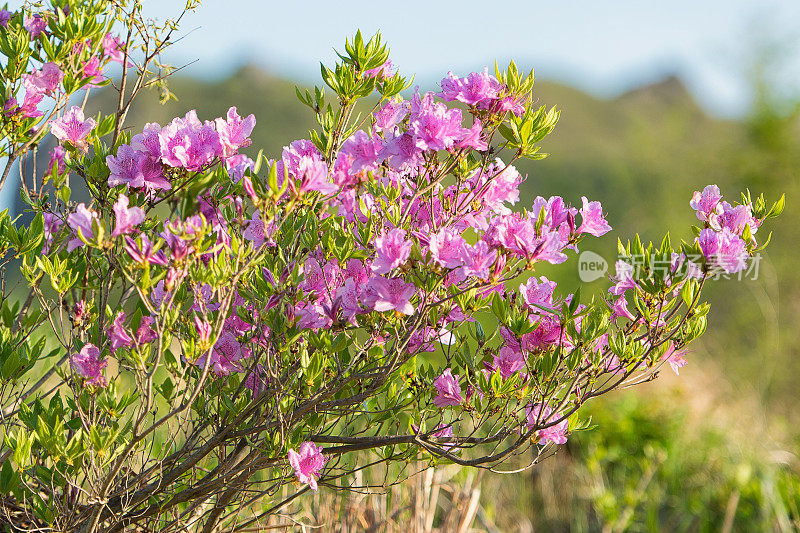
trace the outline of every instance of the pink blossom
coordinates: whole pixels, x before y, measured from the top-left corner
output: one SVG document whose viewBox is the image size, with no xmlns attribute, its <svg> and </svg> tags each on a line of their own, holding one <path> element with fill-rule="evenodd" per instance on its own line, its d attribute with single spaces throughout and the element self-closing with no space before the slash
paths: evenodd
<svg viewBox="0 0 800 533">
<path fill-rule="evenodd" d="M 707 228 L 702 230 L 698 238 L 698 242 L 705 257 L 711 267 L 717 267 L 728 273 L 734 273 L 745 269 L 747 264 L 747 260 L 749 256 L 744 241 L 726 227 L 720 232 L 716 232 L 712 229 Z"/>
<path fill-rule="evenodd" d="M 93 118 L 85 119 L 83 111 L 79 106 L 74 106 L 69 110 L 63 116 L 51 122 L 51 133 L 63 142 L 68 142 L 80 150 L 85 152 L 88 147 L 87 138 L 89 134 L 96 126 L 96 122 Z"/>
<path fill-rule="evenodd" d="M 143 316 L 141 320 L 136 332 L 136 342 L 141 345 L 150 343 L 156 340 L 158 336 L 157 333 L 152 326 L 154 319 L 149 316 Z"/>
<path fill-rule="evenodd" d="M 141 246 L 137 245 L 137 241 L 125 235 L 125 241 L 124 248 L 133 261 L 143 266 L 147 264 L 155 264 L 163 266 L 167 266 L 168 262 L 166 256 L 162 250 L 155 250 L 149 239 L 144 233 L 140 235 Z"/>
<path fill-rule="evenodd" d="M 687 362 L 683 356 L 687 353 L 683 350 L 679 351 L 675 349 L 674 344 L 670 342 L 668 349 L 662 357 L 662 361 L 667 361 L 674 372 L 679 376 L 679 369 L 686 365 Z"/>
<path fill-rule="evenodd" d="M 488 208 L 498 214 L 507 214 L 511 212 L 505 204 L 515 205 L 519 200 L 519 185 L 525 180 L 513 165 L 506 165 L 498 158 L 495 163 L 489 166 L 486 172 L 473 178 L 473 189 L 481 192 L 476 199 L 482 200 Z"/>
<path fill-rule="evenodd" d="M 635 320 L 634 315 L 628 310 L 627 305 L 627 301 L 624 295 L 621 295 L 614 303 L 612 307 L 612 320 L 616 320 L 617 317 L 622 317 L 626 318 L 630 320 Z"/>
<path fill-rule="evenodd" d="M 171 185 L 164 177 L 160 163 L 154 161 L 144 152 L 135 149 L 128 145 L 120 145 L 116 155 L 107 155 L 106 162 L 110 171 L 108 182 L 109 187 L 114 187 L 118 185 L 125 185 L 130 188 L 143 188 L 147 190 L 164 189 L 170 189 Z"/>
<path fill-rule="evenodd" d="M 522 353 L 504 345 L 493 358 L 492 368 L 500 373 L 501 376 L 505 379 L 509 378 L 515 373 L 525 368 L 525 359 Z"/>
<path fill-rule="evenodd" d="M 401 134 L 392 136 L 388 139 L 381 152 L 381 156 L 384 160 L 388 160 L 391 167 L 398 170 L 413 169 L 419 166 L 422 162 L 422 149 L 418 147 L 414 137 L 412 134 L 406 132 Z"/>
<path fill-rule="evenodd" d="M 568 422 L 566 419 L 558 423 L 539 430 L 534 433 L 534 438 L 537 439 L 540 445 L 545 445 L 551 442 L 555 444 L 565 444 L 567 440 Z M 526 407 L 526 425 L 529 430 L 552 422 L 561 417 L 557 414 L 554 414 L 550 406 L 546 405 L 542 408 L 542 404 L 535 405 Z"/>
<path fill-rule="evenodd" d="M 38 106 L 44 98 L 44 94 L 38 91 L 28 90 L 25 95 L 22 106 L 18 110 L 22 112 L 24 118 L 34 118 L 43 116 L 45 114 L 37 108 Z"/>
<path fill-rule="evenodd" d="M 464 137 L 462 124 L 462 117 L 460 109 L 449 109 L 443 104 L 433 102 L 433 93 L 428 93 L 421 99 L 417 93 L 412 101 L 412 112 L 409 121 L 408 132 L 414 135 L 414 139 L 417 147 L 423 150 L 439 150 L 448 149 Z"/>
<path fill-rule="evenodd" d="M 124 324 L 126 317 L 126 313 L 121 311 L 117 313 L 117 314 L 110 328 L 106 331 L 110 341 L 110 351 L 113 356 L 118 348 L 129 348 L 134 345 L 133 339 Z"/>
<path fill-rule="evenodd" d="M 477 277 L 478 279 L 487 280 L 490 274 L 490 269 L 497 259 L 497 250 L 491 250 L 486 242 L 482 240 L 471 246 L 465 244 L 461 251 L 461 260 L 464 266 L 462 268 L 464 275 Z"/>
<path fill-rule="evenodd" d="M 125 55 L 123 46 L 119 38 L 107 32 L 103 38 L 102 45 L 104 54 L 110 61 L 123 64 Z M 131 64 L 130 59 L 128 64 Z"/>
<path fill-rule="evenodd" d="M 11 14 L 7 9 L 3 8 L 1 9 L 0 10 L 0 24 L 3 28 L 7 28 L 8 23 L 11 17 Z"/>
<path fill-rule="evenodd" d="M 209 343 L 213 329 L 211 325 L 207 319 L 194 315 L 194 324 L 196 332 L 198 336 L 198 340 L 202 343 Z"/>
<path fill-rule="evenodd" d="M 531 312 L 535 314 L 539 314 L 543 312 L 542 306 L 548 309 L 553 309 L 553 296 L 557 283 L 549 280 L 543 276 L 538 279 L 532 276 L 525 284 L 521 284 L 519 288 L 526 305 Z"/>
<path fill-rule="evenodd" d="M 52 245 L 54 238 L 59 232 L 63 224 L 62 220 L 56 214 L 44 212 L 43 216 L 44 228 L 44 237 L 45 243 L 43 247 L 42 253 L 47 254 L 50 250 L 50 246 Z"/>
<path fill-rule="evenodd" d="M 57 64 L 52 62 L 48 62 L 43 65 L 41 69 L 29 74 L 23 76 L 25 86 L 26 90 L 44 93 L 48 95 L 52 94 L 56 89 L 63 79 L 63 73 Z"/>
<path fill-rule="evenodd" d="M 456 406 L 464 402 L 464 399 L 461 394 L 461 389 L 458 375 L 454 376 L 448 367 L 439 377 L 434 380 L 433 384 L 437 391 L 437 396 L 433 398 L 433 402 L 437 407 Z"/>
<path fill-rule="evenodd" d="M 295 471 L 297 479 L 302 483 L 308 484 L 311 489 L 315 491 L 318 489 L 317 482 L 319 475 L 325 464 L 327 459 L 323 456 L 321 446 L 317 446 L 311 442 L 307 441 L 300 444 L 299 453 L 295 452 L 292 448 L 288 452 L 288 462 Z"/>
<path fill-rule="evenodd" d="M 92 225 L 93 221 L 98 221 L 98 213 L 85 207 L 85 203 L 79 203 L 75 212 L 70 214 L 67 218 L 67 223 L 73 231 L 74 237 L 68 242 L 67 251 L 71 251 L 85 245 L 78 235 L 82 235 L 85 239 L 90 239 L 94 237 Z"/>
<path fill-rule="evenodd" d="M 466 244 L 459 232 L 452 228 L 446 228 L 430 235 L 429 242 L 429 249 L 433 260 L 441 266 L 445 268 L 456 268 L 462 265 L 462 260 L 463 250 Z"/>
<path fill-rule="evenodd" d="M 115 227 L 112 233 L 112 237 L 116 237 L 130 232 L 145 219 L 145 213 L 141 208 L 137 207 L 128 208 L 129 200 L 124 194 L 120 194 L 119 198 L 115 203 L 113 207 L 115 215 Z"/>
<path fill-rule="evenodd" d="M 636 288 L 637 286 L 636 282 L 633 278 L 634 270 L 632 265 L 622 260 L 618 260 L 615 264 L 615 275 L 611 280 L 615 283 L 608 291 L 615 295 L 621 295 L 629 289 Z"/>
<path fill-rule="evenodd" d="M 741 236 L 744 231 L 745 227 L 749 225 L 751 233 L 756 233 L 758 228 L 758 222 L 752 215 L 752 210 L 750 205 L 745 204 L 733 206 L 727 202 L 721 202 L 721 212 L 716 221 L 719 225 L 716 229 L 727 228 L 736 235 Z"/>
<path fill-rule="evenodd" d="M 372 264 L 372 271 L 379 274 L 386 274 L 403 264 L 408 260 L 413 244 L 410 240 L 406 240 L 406 231 L 398 228 L 394 228 L 387 233 L 383 233 L 375 239 L 376 256 Z"/>
<path fill-rule="evenodd" d="M 24 21 L 24 25 L 25 29 L 29 32 L 32 39 L 36 39 L 47 27 L 48 23 L 45 17 L 38 13 L 30 16 L 26 17 Z"/>
<path fill-rule="evenodd" d="M 486 141 L 481 138 L 483 131 L 483 127 L 481 121 L 476 119 L 470 129 L 464 129 L 464 136 L 458 143 L 458 148 L 470 148 L 479 151 L 484 151 L 488 150 L 488 145 Z"/>
<path fill-rule="evenodd" d="M 358 130 L 343 143 L 339 156 L 340 158 L 345 157 L 351 159 L 351 163 L 350 172 L 354 174 L 363 171 L 371 171 L 377 169 L 378 159 L 378 155 L 382 148 L 382 144 L 380 138 L 371 138 L 369 134 L 362 130 Z"/>
<path fill-rule="evenodd" d="M 718 214 L 720 209 L 719 202 L 722 197 L 718 186 L 714 185 L 707 185 L 702 192 L 698 191 L 694 192 L 690 205 L 696 212 L 697 218 L 702 221 L 708 221 Z"/>
<path fill-rule="evenodd" d="M 381 276 L 375 276 L 369 281 L 365 290 L 365 295 L 362 295 L 362 300 L 367 307 L 379 312 L 391 311 L 393 310 L 411 316 L 414 312 L 414 307 L 410 302 L 411 297 L 415 294 L 415 285 L 411 283 L 405 283 L 402 278 L 396 278 L 388 279 Z"/>
<path fill-rule="evenodd" d="M 91 343 L 86 343 L 79 353 L 73 354 L 70 358 L 70 364 L 74 372 L 84 379 L 84 385 L 103 387 L 107 384 L 103 375 L 103 369 L 108 365 L 105 359 L 100 360 L 100 350 Z"/>
<path fill-rule="evenodd" d="M 602 210 L 600 202 L 596 201 L 589 202 L 586 197 L 582 197 L 583 206 L 580 211 L 582 219 L 582 223 L 577 231 L 579 234 L 588 233 L 596 237 L 600 237 L 612 229 L 605 219 Z"/>
<path fill-rule="evenodd" d="M 158 135 L 161 151 L 161 159 L 163 163 L 172 167 L 184 168 L 193 172 L 201 169 L 223 154 L 223 147 L 219 135 L 213 122 L 200 123 L 195 111 L 191 110 L 182 118 L 176 118 L 169 124 L 161 129 Z"/>
<path fill-rule="evenodd" d="M 66 169 L 67 151 L 61 146 L 56 146 L 51 150 L 48 170 L 48 174 L 52 174 L 61 175 Z"/>
<path fill-rule="evenodd" d="M 244 119 L 238 115 L 236 107 L 230 107 L 227 113 L 227 121 L 220 118 L 215 119 L 216 128 L 223 147 L 223 156 L 228 157 L 233 156 L 241 148 L 248 147 L 251 143 L 249 136 L 252 132 L 256 123 L 255 115 L 251 114 Z"/>
<path fill-rule="evenodd" d="M 209 361 L 215 374 L 220 377 L 224 377 L 234 372 L 240 371 L 241 367 L 238 363 L 244 355 L 241 345 L 232 332 L 228 331 L 223 331 L 210 351 L 210 356 Z M 204 368 L 208 364 L 205 353 L 197 359 L 196 363 L 200 368 Z"/>
<path fill-rule="evenodd" d="M 89 60 L 84 63 L 82 69 L 83 78 L 89 82 L 82 88 L 86 89 L 101 86 L 95 83 L 94 82 L 95 78 L 102 77 L 103 68 L 100 65 L 100 59 L 96 56 L 92 56 Z"/>
<path fill-rule="evenodd" d="M 337 185 L 330 180 L 327 164 L 323 161 L 305 156 L 300 158 L 296 167 L 294 177 L 300 181 L 299 187 L 295 186 L 294 182 L 290 181 L 289 184 L 293 191 L 296 189 L 296 194 L 300 195 L 314 191 L 327 195 L 335 193 L 338 189 Z"/>
<path fill-rule="evenodd" d="M 457 100 L 469 105 L 474 105 L 498 98 L 503 86 L 495 77 L 488 74 L 488 67 L 485 67 L 483 72 L 472 72 L 465 78 L 459 78 L 451 72 L 441 82 L 442 91 L 436 95 L 447 101 Z"/>
<path fill-rule="evenodd" d="M 401 123 L 408 114 L 410 110 L 410 103 L 404 100 L 398 96 L 398 97 L 389 100 L 374 113 L 375 122 L 374 127 L 377 132 L 385 131 L 392 131 L 397 125 Z"/>
<path fill-rule="evenodd" d="M 142 133 L 134 135 L 131 141 L 131 147 L 136 150 L 145 154 L 155 161 L 161 159 L 161 147 L 159 135 L 163 128 L 157 123 L 147 123 L 144 127 Z"/>
</svg>

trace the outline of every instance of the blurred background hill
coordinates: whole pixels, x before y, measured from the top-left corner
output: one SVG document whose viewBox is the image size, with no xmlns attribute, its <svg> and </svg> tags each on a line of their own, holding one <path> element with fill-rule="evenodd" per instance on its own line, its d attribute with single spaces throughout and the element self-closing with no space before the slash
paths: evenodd
<svg viewBox="0 0 800 533">
<path fill-rule="evenodd" d="M 796 527 L 800 494 L 798 479 L 800 372 L 800 273 L 795 262 L 800 241 L 800 212 L 796 207 L 800 167 L 800 137 L 796 103 L 774 92 L 762 73 L 752 78 L 756 103 L 738 119 L 714 117 L 696 102 L 679 77 L 671 75 L 611 98 L 599 98 L 562 84 L 538 80 L 533 94 L 545 105 L 557 105 L 563 112 L 557 129 L 542 145 L 551 155 L 543 161 L 518 163 L 519 170 L 527 176 L 520 205 L 528 207 L 536 195 L 560 195 L 577 205 L 581 194 L 602 202 L 615 232 L 584 247 L 601 254 L 613 268 L 617 235 L 625 241 L 638 231 L 645 239 L 660 240 L 667 229 L 674 239 L 691 239 L 687 227 L 696 221 L 688 203 L 693 191 L 715 182 L 729 198 L 746 187 L 773 200 L 787 192 L 787 210 L 774 226 L 772 243 L 760 262 L 757 279 L 721 281 L 709 290 L 712 311 L 707 333 L 693 349 L 679 379 L 671 375 L 633 391 L 614 394 L 588 408 L 599 424 L 595 429 L 576 435 L 556 459 L 519 478 L 484 478 L 498 497 L 481 500 L 489 530 L 622 531 L 790 530 Z M 146 121 L 164 123 L 195 108 L 202 120 L 224 115 L 229 105 L 237 105 L 240 114 L 254 113 L 258 121 L 252 143 L 274 158 L 289 141 L 307 137 L 314 117 L 295 97 L 294 84 L 255 65 L 245 65 L 225 79 L 206 80 L 175 76 L 169 85 L 179 99 L 160 106 L 154 94 L 145 94 L 134 107 L 127 123 L 133 133 Z M 554 274 L 567 292 L 578 284 L 577 261 L 574 257 Z M 111 93 L 94 94 L 89 107 L 110 106 Z M 599 294 L 608 286 L 599 281 L 591 285 Z M 423 90 L 438 90 L 435 83 L 421 84 Z"/>
</svg>

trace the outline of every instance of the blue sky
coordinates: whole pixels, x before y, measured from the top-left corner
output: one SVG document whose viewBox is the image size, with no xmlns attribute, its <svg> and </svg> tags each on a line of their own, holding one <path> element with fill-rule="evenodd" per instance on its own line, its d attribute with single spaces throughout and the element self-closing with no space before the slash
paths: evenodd
<svg viewBox="0 0 800 533">
<path fill-rule="evenodd" d="M 333 62 L 333 47 L 342 47 L 344 38 L 359 28 L 367 34 L 380 29 L 391 46 L 393 63 L 405 73 L 416 73 L 423 84 L 439 79 L 450 69 L 460 73 L 513 58 L 522 65 L 535 67 L 538 78 L 564 81 L 599 95 L 613 95 L 630 87 L 678 72 L 701 103 L 715 114 L 734 116 L 746 109 L 748 98 L 745 64 L 753 43 L 778 37 L 789 46 L 788 79 L 800 79 L 800 52 L 800 41 L 795 39 L 800 25 L 800 0 L 605 0 L 528 0 L 443 2 L 412 0 L 385 2 L 362 0 L 314 1 L 303 2 L 260 0 L 206 0 L 197 13 L 187 15 L 182 25 L 185 37 L 173 47 L 169 57 L 174 64 L 191 63 L 186 72 L 205 77 L 225 76 L 243 62 L 257 62 L 275 72 L 305 83 L 317 82 L 319 61 Z M 179 12 L 182 0 L 145 0 L 147 13 L 163 18 Z"/>
</svg>

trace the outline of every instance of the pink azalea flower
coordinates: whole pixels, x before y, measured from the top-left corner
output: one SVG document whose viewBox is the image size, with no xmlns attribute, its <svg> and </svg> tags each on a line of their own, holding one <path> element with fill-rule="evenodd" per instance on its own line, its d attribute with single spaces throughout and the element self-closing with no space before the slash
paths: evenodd
<svg viewBox="0 0 800 533">
<path fill-rule="evenodd" d="M 43 65 L 41 69 L 29 74 L 23 76 L 25 88 L 30 91 L 39 92 L 49 95 L 54 92 L 63 79 L 63 73 L 57 64 L 52 62 L 48 62 Z"/>
<path fill-rule="evenodd" d="M 525 359 L 522 353 L 504 345 L 499 351 L 499 353 L 493 357 L 492 369 L 498 371 L 503 378 L 506 379 L 510 377 L 515 373 L 525 368 Z"/>
<path fill-rule="evenodd" d="M 112 233 L 112 237 L 116 237 L 125 234 L 129 233 L 139 224 L 145 219 L 145 213 L 141 208 L 137 207 L 128 208 L 129 200 L 124 194 L 120 194 L 119 198 L 115 203 L 113 207 L 115 215 L 115 227 Z"/>
<path fill-rule="evenodd" d="M 579 234 L 586 233 L 599 237 L 603 235 L 612 229 L 605 219 L 602 210 L 600 202 L 596 201 L 589 202 L 586 197 L 582 197 L 583 206 L 580 211 L 582 219 L 582 223 L 577 231 Z"/>
<path fill-rule="evenodd" d="M 38 106 L 44 98 L 44 94 L 38 91 L 28 90 L 25 95 L 22 106 L 18 110 L 22 112 L 24 118 L 34 118 L 43 116 L 45 114 L 37 108 Z"/>
<path fill-rule="evenodd" d="M 213 332 L 213 328 L 207 319 L 194 315 L 194 325 L 198 336 L 198 340 L 202 343 L 208 343 Z"/>
<path fill-rule="evenodd" d="M 118 37 L 114 36 L 108 32 L 104 37 L 102 43 L 104 56 L 108 58 L 110 61 L 122 64 L 124 60 L 124 49 Z M 129 66 L 131 63 L 129 59 Z"/>
<path fill-rule="evenodd" d="M 157 339 L 157 332 L 153 329 L 152 325 L 154 321 L 152 317 L 148 316 L 145 316 L 141 318 L 140 324 L 136 332 L 136 342 L 141 345 L 151 343 Z"/>
<path fill-rule="evenodd" d="M 464 129 L 464 136 L 458 143 L 458 148 L 470 148 L 479 151 L 484 151 L 488 150 L 488 145 L 486 141 L 481 138 L 483 127 L 481 121 L 476 119 L 470 129 Z"/>
<path fill-rule="evenodd" d="M 408 132 L 414 135 L 414 139 L 417 147 L 423 150 L 442 150 L 452 148 L 455 143 L 463 138 L 462 117 L 460 109 L 448 109 L 446 105 L 434 102 L 432 93 L 428 93 L 421 99 L 417 93 L 412 101 L 412 112 L 409 121 Z"/>
<path fill-rule="evenodd" d="M 62 173 L 66 170 L 66 166 L 67 152 L 62 146 L 56 146 L 51 150 L 48 170 L 48 174 L 54 173 L 58 175 Z"/>
<path fill-rule="evenodd" d="M 52 244 L 55 236 L 58 234 L 63 224 L 62 220 L 56 215 L 52 213 L 44 213 L 43 217 L 44 223 L 44 236 L 45 244 L 42 252 L 45 254 L 49 253 Z"/>
<path fill-rule="evenodd" d="M 746 226 L 750 226 L 751 233 L 756 233 L 758 228 L 758 222 L 752 215 L 752 210 L 750 205 L 745 204 L 733 206 L 727 202 L 721 202 L 721 212 L 716 221 L 719 227 L 715 229 L 727 228 L 736 235 L 741 236 Z"/>
<path fill-rule="evenodd" d="M 634 320 L 635 316 L 628 310 L 627 305 L 627 301 L 624 295 L 621 295 L 614 303 L 612 307 L 612 316 L 611 320 L 616 320 L 617 317 L 622 317 L 626 318 L 630 320 Z"/>
<path fill-rule="evenodd" d="M 118 185 L 125 185 L 130 188 L 145 188 L 146 190 L 171 189 L 170 183 L 164 178 L 162 169 L 160 164 L 149 157 L 147 153 L 135 149 L 128 145 L 120 145 L 116 155 L 107 155 L 106 162 L 110 171 L 108 182 L 109 187 L 114 187 Z"/>
<path fill-rule="evenodd" d="M 375 239 L 376 256 L 372 264 L 372 271 L 379 274 L 386 274 L 403 264 L 408 260 L 413 244 L 410 240 L 406 240 L 406 231 L 398 228 L 394 228 L 387 233 L 383 233 Z"/>
<path fill-rule="evenodd" d="M 707 228 L 702 231 L 697 239 L 702 251 L 708 262 L 712 267 L 717 267 L 728 273 L 734 273 L 745 269 L 747 265 L 747 260 L 749 256 L 744 241 L 738 236 L 733 233 L 726 227 L 720 232 L 716 232 L 712 229 Z"/>
<path fill-rule="evenodd" d="M 327 164 L 323 161 L 305 156 L 299 159 L 294 176 L 301 181 L 297 188 L 294 182 L 290 181 L 289 185 L 294 191 L 296 188 L 296 194 L 301 195 L 309 192 L 316 191 L 324 195 L 332 194 L 338 191 L 337 185 L 330 180 Z"/>
<path fill-rule="evenodd" d="M 551 281 L 543 276 L 538 279 L 532 276 L 525 284 L 521 284 L 519 288 L 526 305 L 531 312 L 535 314 L 540 314 L 544 311 L 540 306 L 550 309 L 553 309 L 553 299 L 554 291 L 557 285 L 556 282 Z"/>
<path fill-rule="evenodd" d="M 498 98 L 503 86 L 495 77 L 488 74 L 488 67 L 485 67 L 483 72 L 472 72 L 465 78 L 459 78 L 451 72 L 441 82 L 442 92 L 437 95 L 447 101 L 457 100 L 469 105 L 474 105 Z"/>
<path fill-rule="evenodd" d="M 11 14 L 7 9 L 3 8 L 1 9 L 0 10 L 0 24 L 3 28 L 7 28 L 8 23 L 11 17 Z"/>
<path fill-rule="evenodd" d="M 545 445 L 551 442 L 555 444 L 565 444 L 567 440 L 568 422 L 566 419 L 558 423 L 539 430 L 534 433 L 534 438 L 537 439 L 540 445 Z M 541 403 L 535 405 L 526 407 L 526 425 L 529 430 L 549 423 L 561 417 L 557 414 L 553 414 L 552 409 L 546 404 L 543 409 Z"/>
<path fill-rule="evenodd" d="M 154 160 L 160 160 L 161 156 L 161 147 L 159 135 L 163 128 L 157 123 L 147 123 L 144 127 L 142 133 L 134 135 L 131 141 L 131 147 L 135 150 L 142 152 Z"/>
<path fill-rule="evenodd" d="M 220 118 L 215 119 L 216 128 L 223 147 L 223 156 L 228 157 L 233 156 L 241 148 L 248 147 L 251 143 L 249 136 L 255 127 L 256 119 L 253 113 L 243 119 L 238 115 L 236 107 L 231 107 L 227 113 L 227 121 Z"/>
<path fill-rule="evenodd" d="M 433 260 L 441 266 L 445 268 L 456 268 L 462 265 L 462 260 L 463 250 L 466 244 L 459 232 L 452 228 L 446 228 L 430 235 L 429 242 L 429 249 Z"/>
<path fill-rule="evenodd" d="M 684 349 L 680 351 L 676 350 L 673 343 L 671 343 L 662 358 L 662 360 L 667 361 L 674 372 L 679 376 L 679 369 L 685 366 L 687 362 L 683 356 L 687 353 Z"/>
<path fill-rule="evenodd" d="M 398 97 L 389 100 L 374 113 L 375 122 L 374 127 L 377 132 L 387 131 L 393 131 L 397 125 L 401 123 L 408 114 L 410 110 L 410 103 Z"/>
<path fill-rule="evenodd" d="M 63 116 L 51 122 L 51 133 L 63 142 L 69 142 L 79 150 L 84 151 L 88 148 L 87 138 L 89 134 L 96 126 L 96 122 L 93 118 L 85 119 L 83 111 L 79 106 L 74 106 L 69 110 Z"/>
<path fill-rule="evenodd" d="M 458 375 L 454 376 L 448 367 L 439 377 L 434 380 L 433 384 L 437 391 L 437 395 L 433 398 L 433 402 L 437 407 L 456 406 L 464 402 L 461 392 Z"/>
<path fill-rule="evenodd" d="M 611 280 L 615 283 L 608 291 L 615 295 L 621 295 L 629 289 L 638 287 L 633 277 L 634 270 L 632 265 L 622 260 L 618 260 L 615 264 L 615 275 Z"/>
<path fill-rule="evenodd" d="M 84 379 L 84 385 L 103 387 L 107 384 L 103 375 L 103 370 L 107 365 L 107 361 L 99 358 L 100 354 L 100 350 L 92 344 L 88 343 L 82 348 L 79 353 L 73 354 L 70 358 L 71 367 L 75 373 Z"/>
<path fill-rule="evenodd" d="M 289 463 L 294 470 L 297 478 L 302 483 L 308 484 L 311 489 L 315 491 L 318 489 L 317 482 L 319 475 L 325 464 L 327 459 L 323 456 L 321 446 L 317 446 L 311 442 L 307 441 L 300 444 L 299 453 L 291 449 L 288 452 L 288 459 Z"/>
<path fill-rule="evenodd" d="M 84 238 L 89 239 L 94 238 L 94 233 L 92 227 L 92 222 L 98 219 L 98 214 L 94 211 L 87 208 L 84 203 L 79 203 L 75 212 L 70 214 L 67 218 L 67 224 L 73 231 L 74 237 L 68 242 L 67 251 L 71 251 L 77 248 L 85 246 L 83 242 L 78 235 L 80 233 Z"/>
<path fill-rule="evenodd" d="M 32 39 L 36 38 L 46 29 L 48 24 L 46 18 L 41 15 L 37 13 L 30 16 L 26 17 L 24 21 L 24 25 L 25 29 L 29 32 Z"/>
<path fill-rule="evenodd" d="M 89 81 L 83 88 L 84 89 L 99 87 L 95 82 L 94 84 L 95 78 L 102 77 L 103 68 L 100 65 L 100 60 L 97 56 L 93 56 L 83 64 L 82 70 L 83 78 Z"/>
<path fill-rule="evenodd" d="M 161 149 L 161 159 L 163 163 L 172 167 L 183 168 L 192 171 L 197 171 L 210 163 L 223 154 L 223 147 L 219 135 L 213 122 L 200 123 L 195 111 L 191 110 L 182 118 L 176 118 L 169 124 L 162 128 L 158 136 Z"/>
<path fill-rule="evenodd" d="M 410 301 L 415 292 L 416 286 L 411 283 L 405 283 L 402 278 L 396 278 L 388 279 L 381 276 L 374 276 L 368 283 L 366 292 L 369 294 L 365 302 L 366 306 L 378 312 L 392 311 L 393 310 L 411 316 L 414 312 L 414 308 Z"/>
<path fill-rule="evenodd" d="M 702 221 L 708 221 L 719 212 L 720 208 L 719 203 L 722 197 L 719 187 L 715 185 L 707 185 L 702 192 L 698 191 L 694 192 L 690 205 L 696 212 L 697 218 Z"/>
<path fill-rule="evenodd" d="M 381 140 L 379 137 L 371 138 L 369 134 L 362 130 L 358 130 L 343 143 L 339 156 L 340 158 L 345 157 L 351 159 L 350 173 L 355 174 L 364 171 L 371 171 L 376 169 L 379 161 L 378 155 L 382 148 Z"/>
<path fill-rule="evenodd" d="M 478 279 L 487 280 L 490 274 L 490 269 L 497 259 L 497 250 L 491 250 L 486 242 L 481 240 L 477 242 L 474 246 L 465 245 L 462 249 L 461 253 L 462 255 L 461 260 L 463 263 L 462 271 L 464 275 L 477 277 Z"/>
<path fill-rule="evenodd" d="M 398 135 L 394 135 L 388 139 L 381 152 L 382 159 L 387 160 L 392 168 L 398 170 L 412 169 L 418 167 L 422 162 L 422 149 L 418 147 L 413 135 L 407 132 Z"/>
<path fill-rule="evenodd" d="M 124 323 L 126 316 L 125 312 L 120 311 L 116 316 L 112 324 L 108 329 L 107 332 L 110 342 L 110 351 L 113 356 L 118 348 L 129 348 L 135 344 Z"/>
</svg>

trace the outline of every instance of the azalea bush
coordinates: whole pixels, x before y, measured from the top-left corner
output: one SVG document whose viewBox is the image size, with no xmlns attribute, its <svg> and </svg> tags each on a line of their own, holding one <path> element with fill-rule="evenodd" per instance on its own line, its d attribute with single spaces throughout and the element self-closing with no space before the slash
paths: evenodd
<svg viewBox="0 0 800 533">
<path fill-rule="evenodd" d="M 335 66 L 321 66 L 324 86 L 296 93 L 315 116 L 319 127 L 273 156 L 249 145 L 256 117 L 234 107 L 212 121 L 191 112 L 164 125 L 149 122 L 138 132 L 123 127 L 127 111 L 142 88 L 155 87 L 168 99 L 161 54 L 177 24 L 148 22 L 136 1 L 53 0 L 52 5 L 0 12 L 0 39 L 5 97 L 2 134 L 7 176 L 17 167 L 26 217 L 0 221 L 4 265 L 20 270 L 22 291 L 3 285 L 0 367 L 3 441 L 0 489 L 6 521 L 35 531 L 226 531 L 251 528 L 307 490 L 381 489 L 402 478 L 404 466 L 419 460 L 501 470 L 503 461 L 532 449 L 531 467 L 588 424 L 579 408 L 596 396 L 653 379 L 664 365 L 683 366 L 686 346 L 704 332 L 709 308 L 700 295 L 709 279 L 745 271 L 763 244 L 764 223 L 784 209 L 745 192 L 741 202 L 724 202 L 717 186 L 707 186 L 690 200 L 700 222 L 681 242 L 644 243 L 637 237 L 623 245 L 607 297 L 583 298 L 536 274 L 537 265 L 562 263 L 589 239 L 612 231 L 598 201 L 520 196 L 516 159 L 541 159 L 540 142 L 555 128 L 560 112 L 536 105 L 533 74 L 519 73 L 517 66 L 444 77 L 437 92 L 423 92 L 393 68 L 381 36 L 348 38 Z M 119 106 L 89 118 L 83 110 L 89 88 L 104 85 L 118 93 Z M 359 487 L 354 474 L 367 467 L 385 467 L 387 474 L 382 487 Z M 36 150 L 53 141 L 48 168 L 35 168 Z"/>
</svg>

